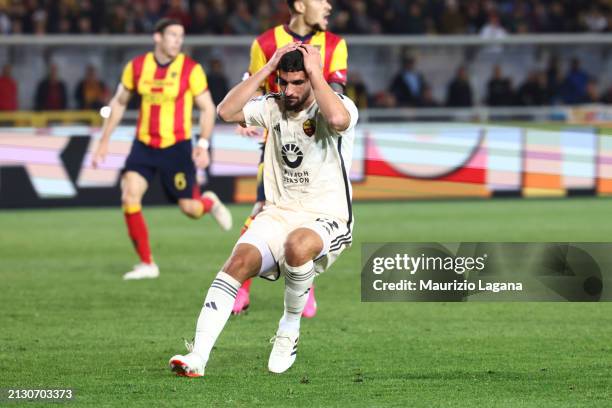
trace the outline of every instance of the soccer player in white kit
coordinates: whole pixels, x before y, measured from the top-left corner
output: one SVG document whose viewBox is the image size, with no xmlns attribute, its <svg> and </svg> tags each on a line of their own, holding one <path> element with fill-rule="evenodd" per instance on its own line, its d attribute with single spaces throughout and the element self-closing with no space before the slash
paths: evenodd
<svg viewBox="0 0 612 408">
<path fill-rule="evenodd" d="M 197 324 L 194 343 L 186 355 L 176 355 L 170 359 L 170 367 L 179 375 L 195 377 L 202 376 L 212 348 L 230 315 L 237 291 L 245 280 L 258 275 L 275 281 L 282 273 L 285 277 L 284 308 L 268 363 L 269 371 L 281 374 L 295 362 L 300 326 L 300 318 L 315 276 L 328 268 L 345 248 L 351 245 L 353 221 L 351 202 L 351 187 L 348 177 L 358 112 L 354 103 L 346 96 L 335 93 L 324 79 L 319 51 L 309 44 L 293 43 L 278 50 L 261 70 L 232 89 L 218 107 L 218 114 L 225 121 L 266 128 L 269 133 L 264 158 L 264 182 L 266 205 L 237 243 L 228 259 L 208 290 Z M 281 92 L 250 99 L 261 83 L 276 71 Z"/>
</svg>

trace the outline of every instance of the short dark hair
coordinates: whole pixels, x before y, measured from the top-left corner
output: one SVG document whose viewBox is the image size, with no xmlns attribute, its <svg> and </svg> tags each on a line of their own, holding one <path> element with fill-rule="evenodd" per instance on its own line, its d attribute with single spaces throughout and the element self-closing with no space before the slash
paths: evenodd
<svg viewBox="0 0 612 408">
<path fill-rule="evenodd" d="M 283 55 L 279 62 L 278 67 L 280 71 L 288 72 L 292 72 L 305 71 L 304 63 L 304 59 L 302 53 L 298 50 L 294 50 Z"/>
<path fill-rule="evenodd" d="M 287 0 L 287 4 L 290 10 L 291 11 L 295 11 L 294 4 L 296 0 Z"/>
<path fill-rule="evenodd" d="M 163 18 L 159 20 L 155 24 L 154 28 L 154 32 L 157 33 L 163 34 L 166 28 L 173 25 L 178 25 L 183 26 L 183 25 L 179 20 L 172 18 Z"/>
</svg>

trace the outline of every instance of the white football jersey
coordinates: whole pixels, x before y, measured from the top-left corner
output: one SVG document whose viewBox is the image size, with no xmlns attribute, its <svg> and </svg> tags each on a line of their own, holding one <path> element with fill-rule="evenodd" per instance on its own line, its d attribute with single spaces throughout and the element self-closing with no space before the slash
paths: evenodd
<svg viewBox="0 0 612 408">
<path fill-rule="evenodd" d="M 344 95 L 337 94 L 349 113 L 350 117 L 350 125 L 346 130 L 339 132 L 330 127 L 322 115 L 316 102 L 299 112 L 284 111 L 280 94 L 270 94 L 250 100 L 243 109 L 246 125 L 264 127 L 268 131 L 264 156 L 264 187 L 267 204 L 272 204 L 281 208 L 298 208 L 307 211 L 330 216 L 347 223 L 348 228 L 352 229 L 352 188 L 348 177 L 352 160 L 352 152 L 358 115 L 358 111 L 354 103 Z"/>
</svg>

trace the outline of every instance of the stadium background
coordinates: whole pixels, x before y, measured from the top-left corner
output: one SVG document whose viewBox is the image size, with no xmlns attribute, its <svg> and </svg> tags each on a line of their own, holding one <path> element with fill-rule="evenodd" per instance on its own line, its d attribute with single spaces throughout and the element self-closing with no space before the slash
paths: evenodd
<svg viewBox="0 0 612 408">
<path fill-rule="evenodd" d="M 126 286 L 118 277 L 132 257 L 119 210 L 118 174 L 132 139 L 136 113 L 132 110 L 114 136 L 105 168 L 93 171 L 89 162 L 101 121 L 98 109 L 108 102 L 126 60 L 152 47 L 149 32 L 156 19 L 168 15 L 182 19 L 188 28 L 186 51 L 205 66 L 216 102 L 247 68 L 249 43 L 261 30 L 287 20 L 285 1 L 70 1 L 0 1 L 0 110 L 0 272 L 5 292 L 0 301 L 4 331 L 0 343 L 3 376 L 0 387 L 75 387 L 83 405 L 198 403 L 204 398 L 213 406 L 283 405 L 282 394 L 291 405 L 414 406 L 594 406 L 609 400 L 611 314 L 608 305 L 484 304 L 363 304 L 359 302 L 360 242 L 390 241 L 609 241 L 609 196 L 612 192 L 612 99 L 611 8 L 607 1 L 426 1 L 364 0 L 335 2 L 331 29 L 345 35 L 349 48 L 349 94 L 359 105 L 361 118 L 351 177 L 354 183 L 357 226 L 354 247 L 318 284 L 320 315 L 306 326 L 309 338 L 298 366 L 284 377 L 269 377 L 263 370 L 267 351 L 261 333 L 272 330 L 280 296 L 279 285 L 255 285 L 254 296 L 259 306 L 242 319 L 233 319 L 218 347 L 232 352 L 219 358 L 202 384 L 177 382 L 164 370 L 165 361 L 189 335 L 205 289 L 235 240 L 236 234 L 219 234 L 209 221 L 196 225 L 182 219 L 156 186 L 149 192 L 145 207 L 162 276 L 158 281 Z M 214 130 L 209 185 L 227 201 L 246 203 L 253 201 L 257 143 L 235 135 L 233 128 L 219 124 Z M 66 95 L 48 106 L 41 96 L 44 79 L 53 71 Z M 236 221 L 246 216 L 249 205 L 231 206 Z M 187 282 L 197 282 L 177 297 L 173 291 Z M 88 206 L 104 208 L 53 209 Z"/>
<path fill-rule="evenodd" d="M 612 116 L 610 101 L 612 57 L 609 53 L 609 5 L 605 2 L 590 3 L 530 1 L 412 2 L 362 1 L 336 3 L 330 26 L 349 37 L 351 67 L 347 92 L 361 108 L 360 142 L 353 166 L 356 199 L 388 199 L 442 197 L 536 196 L 583 194 L 608 194 L 612 189 L 606 126 Z M 102 170 L 92 171 L 89 160 L 101 120 L 96 111 L 107 103 L 125 61 L 150 47 L 150 37 L 144 34 L 160 16 L 173 16 L 185 22 L 189 33 L 186 50 L 205 66 L 214 98 L 217 103 L 231 85 L 240 80 L 248 63 L 248 48 L 255 33 L 288 18 L 285 1 L 250 2 L 159 1 L 154 0 L 126 5 L 115 1 L 0 2 L 0 21 L 3 101 L 0 123 L 9 126 L 0 129 L 1 207 L 35 207 L 71 205 L 111 205 L 118 202 L 118 175 L 132 138 L 136 111 L 130 112 L 113 140 L 110 159 Z M 218 125 L 213 142 L 214 163 L 209 172 L 211 185 L 228 201 L 247 202 L 252 200 L 257 145 L 236 137 L 232 129 Z M 57 77 L 58 98 L 43 101 L 50 76 Z M 160 191 L 152 191 L 147 200 L 152 203 L 166 202 Z"/>
</svg>

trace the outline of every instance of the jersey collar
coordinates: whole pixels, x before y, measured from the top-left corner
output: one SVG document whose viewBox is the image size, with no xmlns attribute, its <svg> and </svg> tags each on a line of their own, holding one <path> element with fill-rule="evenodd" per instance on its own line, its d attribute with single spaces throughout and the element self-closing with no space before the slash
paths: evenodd
<svg viewBox="0 0 612 408">
<path fill-rule="evenodd" d="M 172 64 L 178 57 L 178 56 L 165 64 L 160 63 L 156 58 L 154 52 L 151 52 L 153 59 L 159 68 L 166 68 Z"/>
<path fill-rule="evenodd" d="M 285 31 L 295 39 L 304 43 L 308 42 L 317 32 L 318 31 L 313 31 L 305 36 L 301 36 L 290 29 L 288 24 L 284 24 L 283 27 Z"/>
</svg>

